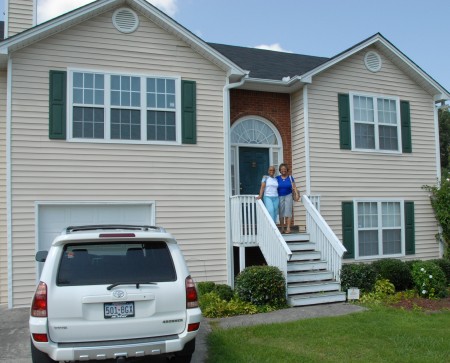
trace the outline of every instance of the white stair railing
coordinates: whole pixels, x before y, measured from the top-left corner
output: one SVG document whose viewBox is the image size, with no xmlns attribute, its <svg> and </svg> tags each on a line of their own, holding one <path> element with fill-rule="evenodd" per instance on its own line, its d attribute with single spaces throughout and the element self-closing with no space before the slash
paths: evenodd
<svg viewBox="0 0 450 363">
<path fill-rule="evenodd" d="M 302 197 L 302 202 L 306 210 L 306 225 L 311 241 L 315 242 L 316 250 L 321 252 L 323 261 L 324 259 L 327 263 L 327 267 L 333 274 L 335 280 L 340 282 L 340 272 L 342 265 L 342 257 L 346 250 L 345 248 L 327 223 L 312 203 L 308 196 L 304 195 Z"/>
<path fill-rule="evenodd" d="M 277 267 L 282 271 L 286 281 L 287 281 L 287 263 L 290 259 L 292 255 L 291 251 L 268 212 L 261 200 L 256 200 L 256 215 L 258 223 L 257 236 L 257 242 L 268 265 Z"/>
</svg>

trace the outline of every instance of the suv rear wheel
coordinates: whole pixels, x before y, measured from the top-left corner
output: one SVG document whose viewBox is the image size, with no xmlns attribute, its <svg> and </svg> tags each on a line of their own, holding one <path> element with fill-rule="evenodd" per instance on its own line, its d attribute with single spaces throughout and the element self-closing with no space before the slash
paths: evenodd
<svg viewBox="0 0 450 363">
<path fill-rule="evenodd" d="M 31 340 L 30 339 L 31 348 L 31 352 L 32 362 L 35 363 L 55 363 L 57 362 L 52 359 L 45 353 L 37 349 L 34 345 L 33 341 Z"/>
</svg>

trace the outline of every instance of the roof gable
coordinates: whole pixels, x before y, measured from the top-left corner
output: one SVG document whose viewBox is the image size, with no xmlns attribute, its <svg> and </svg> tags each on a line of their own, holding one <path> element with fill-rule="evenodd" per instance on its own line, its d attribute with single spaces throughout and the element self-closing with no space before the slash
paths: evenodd
<svg viewBox="0 0 450 363">
<path fill-rule="evenodd" d="M 243 77 L 246 73 L 229 59 L 224 56 L 163 12 L 144 0 L 98 0 L 84 6 L 15 35 L 7 39 L 0 43 L 0 65 L 5 63 L 7 58 L 6 55 L 71 27 L 94 17 L 122 6 L 128 6 L 132 9 L 142 14 L 166 31 L 183 41 L 198 53 L 227 72 L 231 80 L 235 81 Z"/>
</svg>

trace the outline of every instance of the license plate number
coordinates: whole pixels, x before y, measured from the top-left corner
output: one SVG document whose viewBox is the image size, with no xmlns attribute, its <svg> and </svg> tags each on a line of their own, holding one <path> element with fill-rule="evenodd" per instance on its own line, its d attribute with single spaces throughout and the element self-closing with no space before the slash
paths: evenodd
<svg viewBox="0 0 450 363">
<path fill-rule="evenodd" d="M 119 318 L 124 318 L 133 317 L 135 316 L 134 303 L 135 302 L 119 302 L 115 303 L 105 303 L 104 306 L 104 319 Z"/>
</svg>

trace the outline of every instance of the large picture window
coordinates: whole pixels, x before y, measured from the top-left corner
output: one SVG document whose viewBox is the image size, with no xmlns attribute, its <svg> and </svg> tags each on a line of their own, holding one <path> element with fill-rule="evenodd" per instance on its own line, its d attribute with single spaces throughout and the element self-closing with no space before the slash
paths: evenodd
<svg viewBox="0 0 450 363">
<path fill-rule="evenodd" d="M 371 150 L 389 152 L 400 152 L 401 148 L 401 136 L 400 107 L 399 99 L 392 97 L 361 95 L 359 94 L 350 94 L 350 101 L 351 123 L 353 129 L 352 136 L 353 137 L 352 144 L 354 149 L 361 150 Z"/>
<path fill-rule="evenodd" d="M 377 257 L 402 254 L 402 230 L 404 229 L 402 211 L 402 203 L 398 201 L 362 201 L 357 203 L 357 239 L 358 253 L 359 257 Z"/>
<path fill-rule="evenodd" d="M 148 142 L 179 142 L 180 116 L 180 82 L 179 78 L 163 77 L 152 77 L 89 72 L 73 71 L 70 78 L 71 86 L 71 135 L 73 139 L 119 140 L 123 141 Z"/>
</svg>

